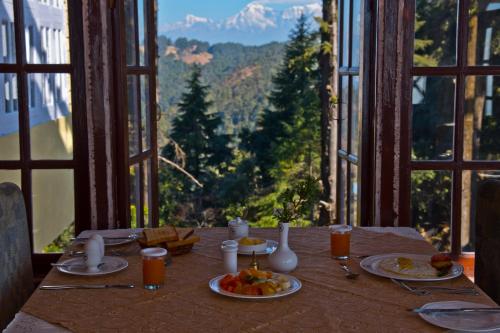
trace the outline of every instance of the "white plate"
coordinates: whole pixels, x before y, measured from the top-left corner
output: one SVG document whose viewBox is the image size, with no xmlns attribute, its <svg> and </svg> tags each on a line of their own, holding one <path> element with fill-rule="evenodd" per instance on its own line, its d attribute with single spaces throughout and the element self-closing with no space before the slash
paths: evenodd
<svg viewBox="0 0 500 333">
<path fill-rule="evenodd" d="M 394 253 L 392 254 L 375 255 L 364 259 L 360 262 L 361 268 L 370 273 L 383 277 L 406 281 L 419 281 L 423 282 L 440 281 L 452 279 L 461 276 L 463 272 L 463 266 L 458 263 L 454 262 L 452 267 L 446 275 L 439 277 L 437 276 L 433 278 L 420 278 L 412 276 L 406 276 L 403 274 L 394 273 L 381 269 L 378 264 L 383 260 L 392 258 L 403 257 L 409 258 L 413 260 L 430 261 L 431 256 L 426 255 L 422 255 L 402 253 Z"/>
<path fill-rule="evenodd" d="M 116 246 L 123 245 L 134 242 L 135 241 L 139 238 L 139 235 L 134 234 L 130 234 L 130 238 L 120 238 L 116 239 L 110 238 L 105 238 L 104 236 L 104 242 L 105 246 Z M 86 243 L 87 239 L 76 239 L 73 243 L 78 244 L 84 245 Z"/>
<path fill-rule="evenodd" d="M 445 313 L 419 314 L 424 320 L 434 325 L 452 330 L 466 331 L 471 332 L 489 332 L 500 329 L 500 313 L 488 313 L 484 312 L 466 313 Z M 488 305 L 459 301 L 445 301 L 443 302 L 438 302 L 428 303 L 422 306 L 422 308 L 436 309 L 449 308 L 464 308 L 491 307 Z"/>
<path fill-rule="evenodd" d="M 128 262 L 123 258 L 112 256 L 104 256 L 102 260 L 103 265 L 100 268 L 98 272 L 88 272 L 83 257 L 71 258 L 58 263 L 59 264 L 66 264 L 69 266 L 57 266 L 56 268 L 61 272 L 74 275 L 91 276 L 100 276 L 110 274 L 121 271 L 128 267 Z"/>
<path fill-rule="evenodd" d="M 225 274 L 210 280 L 209 285 L 210 289 L 215 293 L 229 297 L 241 299 L 259 300 L 263 300 L 279 298 L 287 296 L 297 292 L 301 289 L 302 283 L 295 277 L 283 274 L 279 274 L 285 276 L 289 280 L 291 284 L 290 288 L 284 291 L 279 292 L 273 295 L 245 295 L 229 292 L 224 290 L 220 288 L 219 281 L 227 275 Z"/>
<path fill-rule="evenodd" d="M 260 251 L 256 251 L 256 255 L 265 255 L 273 253 L 277 248 L 279 243 L 273 240 L 267 240 L 267 246 L 264 250 Z M 252 255 L 252 251 L 245 251 L 240 249 L 239 248 L 237 253 L 241 255 Z"/>
</svg>

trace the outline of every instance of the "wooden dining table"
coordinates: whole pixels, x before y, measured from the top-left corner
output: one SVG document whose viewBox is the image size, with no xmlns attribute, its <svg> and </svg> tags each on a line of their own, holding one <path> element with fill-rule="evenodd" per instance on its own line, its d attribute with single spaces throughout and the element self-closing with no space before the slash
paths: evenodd
<svg viewBox="0 0 500 333">
<path fill-rule="evenodd" d="M 110 275 L 97 277 L 83 277 L 64 274 L 53 268 L 41 285 L 68 284 L 134 284 L 137 288 L 129 289 L 76 290 L 36 290 L 5 332 L 254 332 L 442 332 L 446 330 L 430 325 L 410 310 L 430 302 L 450 300 L 468 301 L 494 306 L 494 302 L 476 286 L 478 296 L 435 293 L 421 297 L 411 293 L 387 279 L 370 274 L 360 269 L 358 256 L 393 253 L 433 254 L 437 251 L 412 228 L 354 228 L 351 239 L 351 257 L 347 264 L 360 275 L 357 279 L 347 279 L 343 270 L 330 254 L 330 237 L 327 227 L 305 228 L 291 228 L 289 234 L 289 246 L 299 257 L 298 267 L 290 274 L 302 281 L 302 289 L 295 294 L 281 298 L 263 301 L 239 300 L 216 294 L 209 289 L 208 280 L 224 273 L 219 244 L 228 237 L 228 228 L 212 228 L 196 229 L 195 233 L 201 238 L 190 253 L 174 257 L 166 269 L 166 282 L 164 287 L 156 291 L 142 289 L 142 263 L 137 242 L 115 248 L 114 253 L 119 253 L 130 263 L 127 269 Z M 474 287 L 473 283 L 463 275 L 455 279 L 431 284 L 451 287 Z M 274 240 L 279 238 L 279 230 L 251 228 L 250 235 Z M 251 260 L 249 256 L 238 256 L 238 269 L 247 268 Z M 262 269 L 269 269 L 266 256 L 258 257 Z M 122 230 L 102 231 L 107 234 L 129 232 Z"/>
</svg>

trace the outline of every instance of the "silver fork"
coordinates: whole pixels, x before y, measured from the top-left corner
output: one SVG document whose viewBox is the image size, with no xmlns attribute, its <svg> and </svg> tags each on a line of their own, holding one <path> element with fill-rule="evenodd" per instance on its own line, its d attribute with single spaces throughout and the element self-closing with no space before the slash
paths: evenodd
<svg viewBox="0 0 500 333">
<path fill-rule="evenodd" d="M 461 294 L 468 294 L 477 296 L 479 293 L 476 289 L 472 287 L 456 288 L 451 287 L 433 286 L 422 286 L 417 289 L 423 290 L 452 293 Z"/>
<path fill-rule="evenodd" d="M 396 279 L 391 279 L 392 283 L 393 282 L 404 289 L 409 291 L 414 294 L 419 296 L 423 296 L 431 294 L 431 292 L 430 291 L 417 289 L 405 284 L 405 283 Z"/>
<path fill-rule="evenodd" d="M 456 288 L 436 286 L 431 286 L 413 287 L 407 284 L 402 281 L 395 279 L 390 279 L 395 283 L 407 290 L 417 295 L 422 296 L 428 295 L 434 292 L 446 293 L 450 294 L 471 295 L 476 296 L 480 294 L 473 288 Z"/>
</svg>

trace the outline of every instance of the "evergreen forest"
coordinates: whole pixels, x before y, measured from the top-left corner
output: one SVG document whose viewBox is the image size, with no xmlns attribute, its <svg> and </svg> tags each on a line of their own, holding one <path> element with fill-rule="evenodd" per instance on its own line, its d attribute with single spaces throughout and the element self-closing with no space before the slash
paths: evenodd
<svg viewBox="0 0 500 333">
<path fill-rule="evenodd" d="M 159 175 L 160 222 L 178 225 L 207 226 L 225 225 L 228 221 L 238 216 L 245 218 L 254 226 L 269 227 L 278 224 L 273 214 L 279 206 L 279 199 L 287 189 L 310 179 L 319 179 L 320 172 L 320 106 L 318 90 L 319 79 L 318 62 L 319 37 L 306 17 L 301 17 L 292 31 L 288 43 L 274 43 L 253 47 L 231 43 L 210 45 L 204 42 L 182 38 L 173 41 L 161 36 L 159 43 L 159 86 L 162 117 L 159 124 L 159 144 L 161 148 L 161 157 L 181 167 L 184 172 L 160 162 Z M 304 226 L 315 222 L 318 216 L 317 208 L 312 206 L 295 220 L 293 224 Z M 319 180 L 312 190 L 307 192 L 308 200 L 317 202 L 319 195 Z"/>
</svg>

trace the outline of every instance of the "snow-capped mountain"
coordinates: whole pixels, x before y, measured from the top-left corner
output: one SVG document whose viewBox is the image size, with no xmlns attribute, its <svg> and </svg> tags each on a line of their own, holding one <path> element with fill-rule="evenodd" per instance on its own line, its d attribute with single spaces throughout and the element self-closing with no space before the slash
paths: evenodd
<svg viewBox="0 0 500 333">
<path fill-rule="evenodd" d="M 165 24 L 159 27 L 160 33 L 172 39 L 183 37 L 197 39 L 212 43 L 223 42 L 236 42 L 249 45 L 257 45 L 267 43 L 273 41 L 283 41 L 287 40 L 290 30 L 295 24 L 298 18 L 303 14 L 309 17 L 311 24 L 315 24 L 312 18 L 317 16 L 321 16 L 321 6 L 320 2 L 293 6 L 280 10 L 267 6 L 260 2 L 254 1 L 245 6 L 240 12 L 223 20 L 217 21 L 208 18 L 191 15 L 187 15 L 184 20 L 170 24 Z"/>
<path fill-rule="evenodd" d="M 249 3 L 245 8 L 235 15 L 230 17 L 225 21 L 224 26 L 226 29 L 247 30 L 258 29 L 263 30 L 269 28 L 276 28 L 277 24 L 277 13 L 271 8 L 258 3 Z"/>
</svg>

